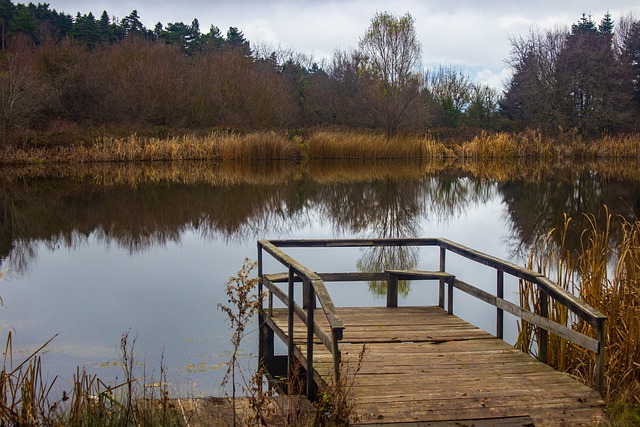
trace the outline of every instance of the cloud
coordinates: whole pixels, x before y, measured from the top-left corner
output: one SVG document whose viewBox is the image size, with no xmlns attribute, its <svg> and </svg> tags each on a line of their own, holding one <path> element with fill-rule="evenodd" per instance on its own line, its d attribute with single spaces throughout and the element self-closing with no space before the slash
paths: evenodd
<svg viewBox="0 0 640 427">
<path fill-rule="evenodd" d="M 276 33 L 273 29 L 269 22 L 263 19 L 258 19 L 248 22 L 244 27 L 243 33 L 246 39 L 250 41 L 255 40 L 259 40 L 264 43 L 269 44 L 277 44 L 279 41 L 278 37 Z"/>
<path fill-rule="evenodd" d="M 473 80 L 479 83 L 483 84 L 501 91 L 505 88 L 506 83 L 510 80 L 512 74 L 512 70 L 508 67 L 504 67 L 498 71 L 485 68 L 480 70 L 476 72 L 471 76 Z"/>
</svg>

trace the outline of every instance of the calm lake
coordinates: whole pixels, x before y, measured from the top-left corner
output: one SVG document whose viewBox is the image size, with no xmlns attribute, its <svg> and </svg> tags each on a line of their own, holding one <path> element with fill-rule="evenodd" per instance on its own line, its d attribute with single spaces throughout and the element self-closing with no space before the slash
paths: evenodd
<svg viewBox="0 0 640 427">
<path fill-rule="evenodd" d="M 479 250 L 523 265 L 534 240 L 562 223 L 564 213 L 585 224 L 583 213 L 599 214 L 606 203 L 612 213 L 631 218 L 640 211 L 640 175 L 638 163 L 608 163 L 532 165 L 528 163 L 416 163 L 406 162 L 237 163 L 125 164 L 56 167 L 0 168 L 0 269 L 6 273 L 0 284 L 2 340 L 12 330 L 15 360 L 28 355 L 54 335 L 59 334 L 45 349 L 42 361 L 50 380 L 57 374 L 63 387 L 71 381 L 77 365 L 109 382 L 123 375 L 118 367 L 120 338 L 124 332 L 135 339 L 135 356 L 146 381 L 158 381 L 161 358 L 168 370 L 168 378 L 176 395 L 221 395 L 220 385 L 230 350 L 230 333 L 219 303 L 226 303 L 225 282 L 239 270 L 245 258 L 257 259 L 257 239 L 371 237 L 444 237 Z M 315 271 L 364 271 L 388 268 L 437 268 L 438 254 L 424 249 L 381 252 L 371 249 L 291 250 L 291 254 Z M 336 305 L 385 305 L 384 290 L 375 284 L 335 285 L 328 287 Z M 462 298 L 456 300 L 456 314 L 490 332 L 496 315 L 493 308 Z M 400 305 L 436 304 L 434 289 L 410 284 L 403 290 Z M 492 290 L 496 272 L 463 268 L 455 273 L 467 281 Z M 258 351 L 255 327 L 242 348 L 249 367 Z M 510 317 L 505 336 L 514 343 L 517 332 L 516 322 Z M 507 284 L 508 297 L 517 302 L 517 282 Z M 569 247 L 580 245 L 577 231 L 567 239 Z"/>
</svg>

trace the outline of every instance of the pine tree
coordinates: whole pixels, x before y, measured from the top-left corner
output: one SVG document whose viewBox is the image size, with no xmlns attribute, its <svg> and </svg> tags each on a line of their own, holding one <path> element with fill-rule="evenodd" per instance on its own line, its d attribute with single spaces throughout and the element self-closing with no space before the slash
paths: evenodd
<svg viewBox="0 0 640 427">
<path fill-rule="evenodd" d="M 9 24 L 9 30 L 11 34 L 22 33 L 34 37 L 35 35 L 35 26 L 36 22 L 35 17 L 31 9 L 22 4 L 18 4 L 14 9 Z"/>
<path fill-rule="evenodd" d="M 77 14 L 74 24 L 70 33 L 75 39 L 84 43 L 89 49 L 93 49 L 96 46 L 101 43 L 103 39 L 98 21 L 96 21 L 91 11 L 88 15 L 83 15 Z"/>
<path fill-rule="evenodd" d="M 251 51 L 249 41 L 246 40 L 243 33 L 236 27 L 230 27 L 227 32 L 226 37 L 226 45 L 235 49 L 240 49 L 245 56 L 251 56 Z"/>
<path fill-rule="evenodd" d="M 631 24 L 623 42 L 623 58 L 630 70 L 630 80 L 633 87 L 634 99 L 636 106 L 636 111 L 640 110 L 640 21 L 634 20 Z"/>
<path fill-rule="evenodd" d="M 213 25 L 211 25 L 208 33 L 201 35 L 201 48 L 208 49 L 208 50 L 213 49 L 217 49 L 221 47 L 224 42 L 224 38 L 219 28 Z"/>
<path fill-rule="evenodd" d="M 140 35 L 146 35 L 147 32 L 146 29 L 140 20 L 137 10 L 134 9 L 129 15 L 122 20 L 120 26 L 123 30 L 124 34 L 128 36 L 133 34 Z"/>
<path fill-rule="evenodd" d="M 113 43 L 117 40 L 115 28 L 116 26 L 111 20 L 106 10 L 104 10 L 101 15 L 98 25 L 100 33 L 101 38 L 102 42 Z"/>
<path fill-rule="evenodd" d="M 14 8 L 15 8 L 11 0 L 0 0 L 0 32 L 1 30 L 0 38 L 0 42 L 2 51 L 5 51 L 6 40 L 9 27 Z"/>
</svg>

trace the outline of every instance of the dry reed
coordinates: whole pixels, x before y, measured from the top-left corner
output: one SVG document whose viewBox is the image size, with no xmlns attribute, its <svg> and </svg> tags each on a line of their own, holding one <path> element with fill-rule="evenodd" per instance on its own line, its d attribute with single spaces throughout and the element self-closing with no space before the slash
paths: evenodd
<svg viewBox="0 0 640 427">
<path fill-rule="evenodd" d="M 260 132 L 241 135 L 233 133 L 215 132 L 206 136 L 188 135 L 167 138 L 141 137 L 135 134 L 122 138 L 104 136 L 94 139 L 92 144 L 84 145 L 61 146 L 49 148 L 5 148 L 0 157 L 0 164 L 36 164 L 53 162 L 62 163 L 156 161 L 205 160 L 261 160 L 296 159 L 300 157 L 300 145 L 288 139 L 285 135 L 272 132 Z"/>
<path fill-rule="evenodd" d="M 606 356 L 605 369 L 607 402 L 623 402 L 634 407 L 640 407 L 640 364 L 638 360 L 640 353 L 640 220 L 631 222 L 619 217 L 615 222 L 605 207 L 605 226 L 599 226 L 594 215 L 587 215 L 590 227 L 582 233 L 582 248 L 576 253 L 566 250 L 564 243 L 570 224 L 570 218 L 565 218 L 564 229 L 551 231 L 532 251 L 528 267 L 537 270 L 551 278 L 560 286 L 572 292 L 607 316 L 606 329 Z M 566 340 L 550 335 L 547 358 L 550 364 L 579 378 L 587 384 L 593 385 L 595 366 L 595 354 Z M 552 303 L 549 318 L 595 338 L 595 330 L 585 322 L 569 315 L 566 310 Z M 524 350 L 533 351 L 536 347 L 537 331 L 525 323 L 522 329 L 519 343 Z M 522 304 L 530 309 L 539 309 L 540 298 L 527 284 L 523 284 Z M 612 242 L 612 227 L 619 227 L 618 242 Z"/>
<path fill-rule="evenodd" d="M 235 160 L 250 161 L 254 160 L 340 159 L 502 159 L 529 158 L 538 159 L 640 159 L 640 135 L 636 134 L 610 136 L 606 135 L 596 140 L 586 141 L 574 134 L 568 134 L 553 138 L 544 137 L 540 131 L 532 130 L 516 133 L 499 132 L 491 133 L 483 131 L 470 140 L 445 144 L 431 136 L 403 135 L 390 138 L 380 134 L 360 132 L 346 132 L 319 130 L 312 133 L 305 139 L 282 132 L 258 132 L 243 134 L 228 132 L 215 132 L 205 136 L 190 134 L 169 138 L 143 137 L 134 134 L 124 138 L 104 136 L 93 139 L 92 143 L 85 145 L 56 146 L 47 148 L 29 148 L 5 147 L 0 154 L 0 164 L 22 164 L 151 161 L 210 160 Z"/>
<path fill-rule="evenodd" d="M 311 159 L 405 159 L 409 158 L 418 159 L 440 158 L 448 156 L 449 150 L 442 144 L 428 137 L 420 136 L 398 136 L 390 139 L 383 135 L 370 133 L 318 131 L 312 134 L 306 142 L 306 156 Z"/>
</svg>

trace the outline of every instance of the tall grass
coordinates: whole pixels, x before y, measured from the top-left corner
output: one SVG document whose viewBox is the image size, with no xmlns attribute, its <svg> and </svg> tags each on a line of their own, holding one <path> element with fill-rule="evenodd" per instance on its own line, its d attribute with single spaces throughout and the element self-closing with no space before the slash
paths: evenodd
<svg viewBox="0 0 640 427">
<path fill-rule="evenodd" d="M 600 226 L 594 215 L 587 215 L 589 226 L 582 234 L 580 251 L 572 252 L 565 249 L 564 242 L 571 224 L 570 218 L 565 218 L 563 229 L 551 231 L 532 251 L 528 267 L 537 270 L 555 280 L 560 286 L 572 292 L 607 316 L 606 329 L 606 343 L 605 382 L 607 402 L 612 406 L 627 405 L 633 418 L 640 416 L 640 220 L 629 221 L 621 217 L 614 217 L 605 209 L 604 226 Z M 595 354 L 558 337 L 550 335 L 547 357 L 551 365 L 572 375 L 593 386 L 595 366 Z M 565 309 L 553 303 L 550 307 L 550 318 L 590 336 L 595 337 L 595 332 L 590 325 L 569 315 Z M 536 347 L 537 331 L 524 323 L 520 337 L 520 344 L 524 350 L 533 351 Z M 523 305 L 533 308 L 539 304 L 539 298 L 527 284 L 523 284 Z M 640 418 L 635 418 L 631 425 L 640 422 Z M 614 234 L 618 237 L 617 241 L 613 241 Z M 613 228 L 619 229 L 613 234 Z"/>
<path fill-rule="evenodd" d="M 121 384 L 109 385 L 100 380 L 97 376 L 88 374 L 86 370 L 78 368 L 72 382 L 71 391 L 63 390 L 61 394 L 53 391 L 57 376 L 51 383 L 47 383 L 43 370 L 40 354 L 55 337 L 48 341 L 21 362 L 14 365 L 13 350 L 13 338 L 10 331 L 7 336 L 0 379 L 0 426 L 7 426 L 132 426 L 177 426 L 185 424 L 185 420 L 170 399 L 164 366 L 161 366 L 160 381 L 158 387 L 144 385 L 139 382 L 145 377 L 135 377 L 133 353 L 135 340 L 131 341 L 128 333 L 123 334 L 121 342 L 121 363 L 124 373 L 124 380 Z"/>
<path fill-rule="evenodd" d="M 397 136 L 390 139 L 383 135 L 366 133 L 346 132 L 317 131 L 310 136 L 306 142 L 307 148 L 307 157 L 311 159 L 382 159 L 417 158 L 422 159 L 447 157 L 449 150 L 442 144 L 428 137 L 420 136 Z"/>
<path fill-rule="evenodd" d="M 45 148 L 26 148 L 8 147 L 3 150 L 0 163 L 7 164 L 14 164 L 60 162 L 65 163 L 152 161 L 209 160 L 235 160 L 296 159 L 300 157 L 300 147 L 298 143 L 288 139 L 285 134 L 272 132 L 262 132 L 243 134 L 227 132 L 215 132 L 205 136 L 189 134 L 181 136 L 164 138 L 152 137 L 142 137 L 135 134 L 125 137 L 116 137 L 104 136 L 93 139 L 92 143 Z"/>
<path fill-rule="evenodd" d="M 34 164 L 57 162 L 87 163 L 91 162 L 210 160 L 298 160 L 303 158 L 316 159 L 480 159 L 577 159 L 640 159 L 640 134 L 606 135 L 598 139 L 587 141 L 572 133 L 552 138 L 546 137 L 538 130 L 527 130 L 519 133 L 497 132 L 492 133 L 483 131 L 469 140 L 443 143 L 428 133 L 424 135 L 400 135 L 392 138 L 369 132 L 317 130 L 309 133 L 303 138 L 299 135 L 291 135 L 286 132 L 267 132 L 239 133 L 219 131 L 206 135 L 188 134 L 163 138 L 157 137 L 144 137 L 134 134 L 127 137 L 100 136 L 87 143 L 72 143 L 64 146 L 22 148 L 16 147 L 4 147 L 0 153 L 0 164 Z"/>
</svg>

